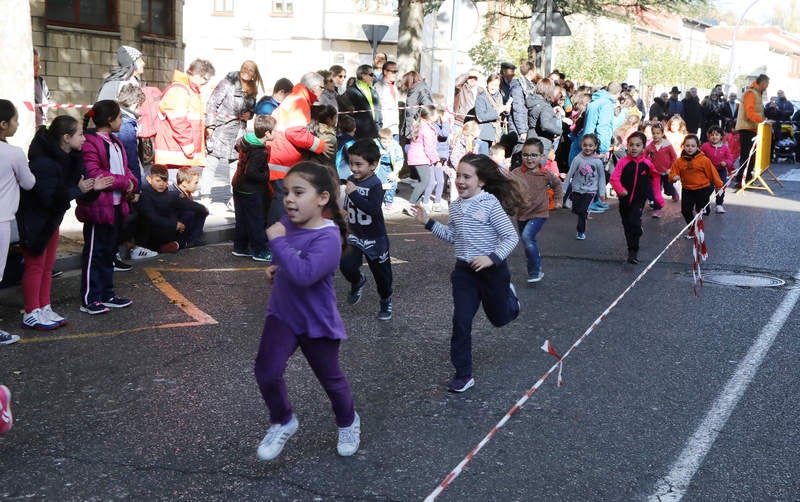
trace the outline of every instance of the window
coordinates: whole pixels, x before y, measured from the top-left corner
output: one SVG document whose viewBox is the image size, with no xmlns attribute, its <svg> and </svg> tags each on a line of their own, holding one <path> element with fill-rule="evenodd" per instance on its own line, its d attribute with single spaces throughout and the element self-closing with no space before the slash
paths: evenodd
<svg viewBox="0 0 800 502">
<path fill-rule="evenodd" d="M 161 37 L 174 37 L 174 0 L 142 0 L 142 17 L 143 19 L 141 27 L 142 34 Z"/>
<path fill-rule="evenodd" d="M 282 16 L 293 16 L 293 0 L 273 0 L 272 14 Z"/>
<path fill-rule="evenodd" d="M 51 24 L 91 29 L 114 31 L 118 30 L 116 4 L 115 0 L 51 0 L 46 2 L 45 11 L 47 23 Z"/>
<path fill-rule="evenodd" d="M 234 11 L 234 0 L 214 0 L 213 13 L 215 15 L 233 15 Z"/>
</svg>

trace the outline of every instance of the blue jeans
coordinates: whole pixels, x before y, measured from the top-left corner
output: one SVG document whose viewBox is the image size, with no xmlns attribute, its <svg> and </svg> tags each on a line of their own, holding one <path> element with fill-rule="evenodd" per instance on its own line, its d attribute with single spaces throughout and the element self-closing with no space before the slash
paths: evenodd
<svg viewBox="0 0 800 502">
<path fill-rule="evenodd" d="M 536 237 L 539 232 L 548 219 L 540 217 L 525 221 L 518 221 L 518 227 L 519 227 L 527 261 L 527 272 L 529 276 L 537 275 L 541 270 L 541 257 Z"/>
<path fill-rule="evenodd" d="M 388 177 L 393 171 L 391 166 L 383 164 L 379 164 L 375 172 L 376 176 L 379 178 L 382 183 L 388 183 Z M 392 204 L 396 193 L 397 187 L 397 179 L 391 182 L 392 186 L 390 189 L 386 189 L 384 194 L 384 198 L 383 202 L 386 204 Z"/>
</svg>

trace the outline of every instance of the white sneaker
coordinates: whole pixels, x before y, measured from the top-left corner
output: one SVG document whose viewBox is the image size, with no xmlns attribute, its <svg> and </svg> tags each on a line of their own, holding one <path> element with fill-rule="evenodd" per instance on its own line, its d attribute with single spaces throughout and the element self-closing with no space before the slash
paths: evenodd
<svg viewBox="0 0 800 502">
<path fill-rule="evenodd" d="M 142 259 L 151 258 L 158 256 L 158 252 L 139 246 L 136 246 L 130 250 L 130 260 L 138 260 Z"/>
<path fill-rule="evenodd" d="M 264 461 L 274 460 L 281 452 L 287 441 L 298 429 L 299 422 L 294 414 L 291 419 L 286 425 L 278 424 L 271 425 L 258 447 L 257 452 L 257 459 Z"/>
<path fill-rule="evenodd" d="M 55 323 L 61 326 L 68 324 L 67 319 L 53 311 L 51 305 L 49 304 L 41 308 L 41 317 L 53 323 Z"/>
<path fill-rule="evenodd" d="M 26 329 L 43 330 L 53 330 L 59 327 L 59 325 L 42 316 L 42 312 L 40 308 L 37 308 L 30 312 L 23 314 L 22 327 Z"/>
<path fill-rule="evenodd" d="M 360 418 L 356 412 L 353 423 L 348 427 L 339 427 L 337 451 L 340 456 L 351 456 L 357 452 L 360 444 Z"/>
<path fill-rule="evenodd" d="M 722 214 L 726 213 L 726 211 L 723 206 L 722 204 L 716 206 L 716 213 L 718 214 Z"/>
</svg>

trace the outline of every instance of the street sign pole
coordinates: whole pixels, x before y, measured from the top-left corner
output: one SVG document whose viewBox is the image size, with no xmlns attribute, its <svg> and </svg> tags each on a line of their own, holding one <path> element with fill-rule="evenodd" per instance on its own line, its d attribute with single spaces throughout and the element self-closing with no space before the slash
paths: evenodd
<svg viewBox="0 0 800 502">
<path fill-rule="evenodd" d="M 366 37 L 372 48 L 372 61 L 374 61 L 378 45 L 385 36 L 388 31 L 389 27 L 386 25 L 362 24 L 362 29 Z"/>
</svg>

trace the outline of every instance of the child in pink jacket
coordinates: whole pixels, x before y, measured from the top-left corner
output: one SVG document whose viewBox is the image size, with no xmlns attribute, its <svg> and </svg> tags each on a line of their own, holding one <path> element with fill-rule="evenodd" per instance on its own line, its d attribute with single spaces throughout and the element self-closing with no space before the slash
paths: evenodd
<svg viewBox="0 0 800 502">
<path fill-rule="evenodd" d="M 407 161 L 409 166 L 416 168 L 420 181 L 414 188 L 409 199 L 410 204 L 422 203 L 429 207 L 429 199 L 436 182 L 433 176 L 433 165 L 440 161 L 437 149 L 437 134 L 431 122 L 436 121 L 437 113 L 436 108 L 430 104 L 420 108 L 420 115 L 414 125 L 412 132 L 412 139 L 407 154 Z M 420 200 L 424 192 L 424 198 Z"/>
<path fill-rule="evenodd" d="M 708 141 L 702 145 L 701 150 L 711 161 L 716 169 L 723 184 L 727 182 L 728 173 L 733 164 L 733 156 L 727 144 L 723 143 L 723 130 L 717 126 L 710 126 L 707 132 Z M 724 199 L 724 191 L 721 194 L 716 196 L 716 214 L 722 214 L 726 212 L 723 205 Z"/>
</svg>

